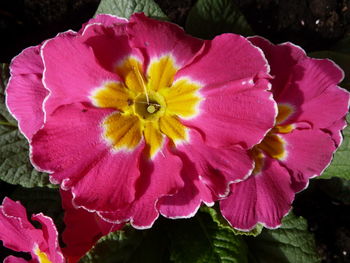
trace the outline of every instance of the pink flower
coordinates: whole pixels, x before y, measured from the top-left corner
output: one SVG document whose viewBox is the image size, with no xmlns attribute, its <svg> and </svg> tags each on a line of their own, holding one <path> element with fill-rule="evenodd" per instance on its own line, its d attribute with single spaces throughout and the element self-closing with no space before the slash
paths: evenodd
<svg viewBox="0 0 350 263">
<path fill-rule="evenodd" d="M 290 43 L 274 45 L 259 37 L 249 39 L 252 43 L 262 49 L 271 67 L 271 74 L 275 77 L 272 81 L 272 91 L 279 110 L 275 127 L 267 134 L 262 142 L 253 148 L 250 152 L 255 161 L 255 168 L 250 177 L 245 181 L 231 185 L 231 195 L 221 202 L 221 210 L 223 215 L 234 228 L 245 230 L 251 230 L 258 222 L 269 228 L 277 228 L 281 223 L 281 218 L 289 212 L 296 192 L 303 190 L 308 184 L 309 179 L 321 174 L 331 161 L 334 152 L 341 142 L 341 131 L 346 125 L 345 117 L 349 106 L 349 92 L 336 86 L 343 78 L 343 71 L 330 60 L 322 60 L 309 58 L 302 49 Z"/>
<path fill-rule="evenodd" d="M 0 208 L 0 240 L 2 240 L 4 246 L 13 250 L 20 252 L 28 252 L 33 258 L 28 262 L 51 263 L 63 263 L 65 261 L 58 243 L 58 233 L 52 219 L 40 213 L 32 216 L 32 219 L 40 223 L 42 227 L 41 229 L 37 229 L 28 221 L 25 209 L 19 202 L 15 202 L 8 198 L 5 198 Z M 26 260 L 12 256 L 8 256 L 4 261 L 6 263 L 18 263 L 27 262 Z"/>
<path fill-rule="evenodd" d="M 261 51 L 244 38 L 233 34 L 220 35 L 211 41 L 205 41 L 188 36 L 176 25 L 147 18 L 142 14 L 133 14 L 129 21 L 108 15 L 102 15 L 88 22 L 79 33 L 71 31 L 63 33 L 39 46 L 28 48 L 15 58 L 11 65 L 11 77 L 7 90 L 7 106 L 19 122 L 20 129 L 30 141 L 32 163 L 40 170 L 50 173 L 52 183 L 61 183 L 61 188 L 72 193 L 74 206 L 93 211 L 108 222 L 117 223 L 128 221 L 137 228 L 149 228 L 160 214 L 170 218 L 188 217 L 194 214 L 202 202 L 209 205 L 228 194 L 229 184 L 241 180 L 251 173 L 254 161 L 247 155 L 242 153 L 260 141 L 273 124 L 276 113 L 275 104 L 269 91 L 269 67 Z"/>
<path fill-rule="evenodd" d="M 62 250 L 59 246 L 58 233 L 54 223 L 51 218 L 46 216 L 41 213 L 32 215 L 32 220 L 38 221 L 41 225 L 41 229 L 35 228 L 28 220 L 25 208 L 18 202 L 13 201 L 6 197 L 0 207 L 0 239 L 6 247 L 19 252 L 29 252 L 32 258 L 29 262 L 37 263 L 76 263 L 84 254 L 90 250 L 101 237 L 119 229 L 124 225 L 112 224 L 108 223 L 101 219 L 94 213 L 90 213 L 82 209 L 76 209 L 71 205 L 72 197 L 70 193 L 62 191 L 62 200 L 65 213 L 64 220 L 66 227 L 63 233 L 63 240 L 66 245 Z M 25 259 L 10 256 L 5 259 L 4 263 L 16 263 L 27 262 Z"/>
</svg>

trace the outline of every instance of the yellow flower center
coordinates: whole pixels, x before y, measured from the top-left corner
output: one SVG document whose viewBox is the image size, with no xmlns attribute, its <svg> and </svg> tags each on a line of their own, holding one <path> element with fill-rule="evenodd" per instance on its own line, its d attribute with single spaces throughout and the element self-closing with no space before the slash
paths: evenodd
<svg viewBox="0 0 350 263">
<path fill-rule="evenodd" d="M 103 137 L 112 147 L 114 151 L 126 150 L 130 151 L 136 148 L 144 138 L 146 145 L 146 155 L 151 158 L 155 156 L 161 149 L 166 136 L 175 145 L 188 141 L 187 128 L 181 123 L 180 119 L 194 118 L 198 113 L 198 109 L 201 98 L 198 92 L 200 86 L 196 83 L 192 82 L 186 78 L 177 79 L 174 83 L 174 77 L 178 69 L 175 64 L 174 60 L 171 56 L 167 55 L 152 61 L 144 75 L 142 64 L 135 57 L 128 57 L 116 66 L 115 71 L 122 78 L 123 82 L 107 82 L 101 87 L 94 90 L 90 97 L 93 103 L 96 107 L 117 109 L 104 119 L 102 124 L 103 128 Z"/>
<path fill-rule="evenodd" d="M 284 104 L 278 104 L 278 114 L 276 118 L 276 124 L 274 128 L 269 131 L 262 141 L 251 150 L 251 154 L 255 162 L 255 167 L 252 174 L 257 174 L 263 169 L 264 163 L 265 155 L 275 159 L 282 160 L 286 157 L 287 154 L 285 145 L 287 144 L 279 134 L 283 134 L 291 132 L 294 128 L 293 124 L 282 125 L 280 124 L 289 118 L 289 116 L 293 114 L 293 109 L 290 105 Z"/>
<path fill-rule="evenodd" d="M 34 251 L 38 258 L 39 262 L 40 263 L 52 263 L 48 258 L 47 254 L 43 252 L 37 247 Z"/>
</svg>

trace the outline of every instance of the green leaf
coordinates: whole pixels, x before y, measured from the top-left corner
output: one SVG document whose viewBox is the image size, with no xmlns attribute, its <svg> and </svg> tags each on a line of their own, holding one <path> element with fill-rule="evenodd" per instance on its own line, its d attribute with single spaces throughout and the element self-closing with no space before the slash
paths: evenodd
<svg viewBox="0 0 350 263">
<path fill-rule="evenodd" d="M 331 164 L 330 165 L 320 177 L 316 177 L 319 179 L 328 179 L 334 177 L 339 177 L 345 179 L 350 180 L 350 129 L 350 125 L 343 130 L 343 141 L 341 145 L 334 155 L 334 157 Z M 348 114 L 347 117 L 347 121 L 349 124 L 350 120 L 350 114 Z"/>
<path fill-rule="evenodd" d="M 146 263 L 159 263 L 168 262 L 166 253 L 165 252 L 167 244 L 167 237 L 164 230 L 158 221 L 158 224 L 147 230 L 137 230 L 129 226 L 124 227 L 122 230 L 112 233 L 100 239 L 93 249 L 79 262 L 84 263 L 93 263 L 97 262 L 112 263 L 137 263 L 141 262 Z"/>
<path fill-rule="evenodd" d="M 313 263 L 320 262 L 320 258 L 316 252 L 315 240 L 312 234 L 307 231 L 307 223 L 305 219 L 301 217 L 296 217 L 291 213 L 283 219 L 283 224 L 279 229 L 273 230 L 264 229 L 260 235 L 254 238 L 250 237 L 246 239 L 251 258 L 249 262 L 264 263 L 269 263 L 273 262 L 284 263 L 291 263 L 302 262 Z"/>
<path fill-rule="evenodd" d="M 102 0 L 95 14 L 96 15 L 105 13 L 114 15 L 119 17 L 128 18 L 135 12 L 144 12 L 147 16 L 159 19 L 167 20 L 166 16 L 157 4 L 152 0 Z"/>
<path fill-rule="evenodd" d="M 200 211 L 209 213 L 211 216 L 213 221 L 218 224 L 219 227 L 222 227 L 227 229 L 228 230 L 232 231 L 232 233 L 236 235 L 249 236 L 258 236 L 261 232 L 263 228 L 262 224 L 258 224 L 255 228 L 248 232 L 240 231 L 231 227 L 228 223 L 226 219 L 223 217 L 219 211 L 219 208 L 215 206 L 214 208 L 204 206 L 200 208 Z"/>
<path fill-rule="evenodd" d="M 244 36 L 253 35 L 253 32 L 251 28 L 243 15 L 231 0 L 198 0 L 194 7 L 190 11 L 186 23 L 186 31 L 194 36 L 206 39 L 212 39 L 216 35 L 229 32 L 244 35 Z"/>
<path fill-rule="evenodd" d="M 236 236 L 233 232 L 231 227 L 222 224 L 216 220 L 212 219 L 211 212 L 215 218 L 215 210 L 211 210 L 210 213 L 199 212 L 194 218 L 186 220 L 177 220 L 169 230 L 171 245 L 171 261 L 178 263 L 243 263 L 247 262 L 247 250 L 245 244 L 240 236 Z"/>
<path fill-rule="evenodd" d="M 327 58 L 332 60 L 341 67 L 345 74 L 345 79 L 341 82 L 340 86 L 348 90 L 350 90 L 350 52 L 346 53 L 347 52 L 340 52 L 328 50 L 324 51 L 312 52 L 308 54 L 310 57 L 326 59 Z"/>
<path fill-rule="evenodd" d="M 7 65 L 1 64 L 0 97 L 0 179 L 11 184 L 18 184 L 26 187 L 45 186 L 49 186 L 49 180 L 47 175 L 39 172 L 34 169 L 29 160 L 29 148 L 27 140 L 24 137 L 18 130 L 16 121 L 7 110 L 5 103 L 4 89 L 7 83 L 8 77 L 6 73 L 8 69 Z"/>
</svg>

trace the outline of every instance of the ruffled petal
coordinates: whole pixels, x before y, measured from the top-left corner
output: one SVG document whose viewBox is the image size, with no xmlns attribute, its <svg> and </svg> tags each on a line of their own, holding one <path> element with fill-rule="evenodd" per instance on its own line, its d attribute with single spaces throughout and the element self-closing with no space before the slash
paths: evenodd
<svg viewBox="0 0 350 263">
<path fill-rule="evenodd" d="M 131 57 L 135 57 L 143 63 L 143 56 L 138 50 L 134 49 L 130 46 L 128 37 L 126 33 L 126 25 L 115 25 L 111 27 L 101 24 L 92 24 L 85 29 L 82 35 L 79 39 L 80 41 L 88 46 L 92 49 L 98 63 L 105 69 L 111 72 L 115 72 L 116 67 L 126 58 Z"/>
<path fill-rule="evenodd" d="M 86 30 L 87 27 L 92 25 L 93 24 L 101 24 L 106 27 L 112 27 L 117 25 L 126 24 L 128 23 L 128 20 L 126 18 L 122 18 L 109 14 L 100 14 L 96 16 L 88 21 L 87 23 L 83 24 L 82 28 L 80 29 L 79 33 L 83 34 L 84 30 Z"/>
<path fill-rule="evenodd" d="M 116 222 L 124 221 L 130 219 L 131 224 L 136 228 L 140 229 L 149 228 L 153 225 L 154 221 L 158 218 L 159 214 L 157 207 L 158 200 L 163 196 L 167 196 L 175 194 L 178 190 L 183 188 L 185 178 L 183 176 L 180 172 L 183 166 L 182 162 L 179 157 L 173 154 L 165 146 L 162 150 L 161 154 L 157 154 L 151 162 L 148 158 L 142 158 L 140 164 L 141 175 L 135 184 L 136 190 L 136 195 L 135 200 L 129 208 L 113 213 L 100 213 L 101 216 L 107 220 Z M 169 142 L 165 142 L 166 145 Z"/>
<path fill-rule="evenodd" d="M 335 149 L 335 144 L 330 135 L 318 130 L 308 130 L 295 130 L 290 133 L 280 135 L 286 143 L 285 145 L 287 154 L 285 158 L 280 162 L 291 171 L 293 183 L 295 187 L 295 191 L 299 191 L 303 189 L 310 178 L 320 175 L 330 163 Z"/>
<path fill-rule="evenodd" d="M 62 263 L 66 262 L 61 251 L 58 240 L 58 232 L 54 223 L 52 219 L 40 213 L 32 216 L 32 220 L 34 220 L 40 223 L 41 225 L 41 229 L 46 242 L 45 246 L 41 245 L 40 250 L 40 256 L 48 257 L 51 262 L 56 263 Z"/>
<path fill-rule="evenodd" d="M 0 240 L 2 240 L 4 246 L 10 249 L 17 251 L 31 252 L 33 248 L 36 241 L 42 239 L 42 236 L 39 230 L 37 230 L 29 223 L 25 209 L 19 202 L 12 201 L 12 200 L 6 197 L 0 207 Z"/>
<path fill-rule="evenodd" d="M 184 154 L 188 159 L 192 161 L 196 168 L 198 176 L 203 184 L 207 186 L 217 197 L 223 197 L 227 195 L 229 190 L 229 184 L 233 182 L 241 181 L 250 175 L 254 167 L 253 161 L 247 151 L 238 146 L 229 146 L 220 148 L 216 148 L 208 146 L 204 143 L 199 133 L 192 130 L 190 134 L 190 143 L 186 143 L 177 147 L 177 150 Z"/>
<path fill-rule="evenodd" d="M 61 105 L 79 102 L 85 102 L 90 103 L 89 97 L 92 91 L 108 82 L 113 81 L 119 82 L 120 78 L 114 73 L 109 72 L 102 68 L 97 61 L 92 48 L 83 43 L 80 36 L 72 32 L 68 32 L 57 36 L 53 39 L 46 41 L 42 47 L 42 57 L 44 64 L 43 82 L 45 87 L 49 90 L 50 94 L 44 106 L 47 114 L 51 114 L 55 109 Z"/>
<path fill-rule="evenodd" d="M 13 256 L 9 256 L 5 258 L 3 262 L 4 263 L 28 263 L 28 261 L 22 258 L 20 258 Z"/>
<path fill-rule="evenodd" d="M 220 202 L 220 206 L 222 214 L 234 228 L 246 231 L 253 229 L 258 222 L 269 228 L 275 228 L 281 225 L 281 221 L 291 208 L 291 204 L 294 198 L 294 190 L 291 185 L 291 179 L 288 171 L 279 164 L 277 161 L 267 157 L 263 170 L 258 174 L 250 176 L 247 180 L 231 185 L 231 193 L 229 197 Z"/>
<path fill-rule="evenodd" d="M 71 192 L 61 190 L 62 205 L 65 211 L 64 220 L 66 227 L 62 235 L 63 240 L 66 245 L 66 247 L 62 249 L 68 263 L 73 263 L 78 262 L 81 257 L 94 246 L 97 241 L 104 235 L 122 228 L 125 224 L 112 224 L 103 220 L 95 213 L 89 212 L 81 208 L 75 208 L 72 203 L 72 196 Z"/>
<path fill-rule="evenodd" d="M 274 45 L 268 40 L 261 37 L 250 37 L 249 40 L 251 42 L 256 46 L 262 49 L 267 60 L 271 68 L 270 74 L 274 77 L 271 81 L 272 85 L 272 91 L 275 98 L 279 98 L 279 95 L 284 92 L 284 87 L 290 82 L 291 72 L 295 69 L 294 66 L 301 60 L 306 57 L 305 51 L 301 48 L 289 42 L 278 45 Z M 294 96 L 298 96 L 295 93 Z M 295 68 L 298 69 L 298 67 Z"/>
<path fill-rule="evenodd" d="M 134 200 L 135 190 L 134 184 L 140 173 L 138 166 L 138 161 L 140 153 L 143 148 L 142 144 L 135 149 L 128 151 L 114 151 L 109 143 L 106 142 L 102 135 L 103 131 L 101 125 L 102 121 L 111 113 L 111 110 L 98 108 L 86 107 L 82 104 L 73 104 L 60 107 L 49 117 L 45 127 L 34 136 L 32 146 L 32 162 L 38 167 L 44 170 L 52 172 L 51 178 L 52 182 L 61 183 L 64 189 L 72 189 L 75 204 L 93 210 L 112 211 L 128 205 Z"/>
<path fill-rule="evenodd" d="M 44 122 L 44 114 L 42 107 L 43 102 L 48 93 L 44 87 L 41 80 L 44 67 L 40 55 L 40 46 L 33 47 L 30 47 L 24 50 L 12 60 L 10 67 L 11 77 L 6 89 L 6 99 L 7 106 L 11 112 L 19 122 L 19 127 L 22 133 L 30 140 L 33 134 L 40 129 Z"/>
<path fill-rule="evenodd" d="M 249 80 L 241 80 L 239 81 L 229 82 L 222 86 L 204 91 L 201 91 L 201 96 L 206 99 L 200 103 L 198 116 L 191 119 L 181 121 L 187 126 L 196 128 L 204 134 L 205 143 L 211 146 L 218 147 L 225 145 L 239 144 L 243 147 L 249 148 L 258 143 L 263 137 L 269 129 L 273 127 L 276 114 L 276 106 L 271 93 L 264 91 L 266 84 L 264 80 L 259 81 L 255 84 Z"/>
<path fill-rule="evenodd" d="M 177 25 L 148 18 L 143 13 L 136 13 L 131 16 L 127 27 L 127 31 L 130 38 L 130 45 L 141 50 L 151 63 L 152 59 L 157 59 L 165 55 L 169 55 L 174 57 L 176 67 L 181 67 L 188 63 L 202 46 L 203 41 L 195 38 L 188 35 Z"/>
<path fill-rule="evenodd" d="M 254 78 L 266 77 L 269 70 L 268 64 L 263 55 L 262 51 L 253 45 L 245 38 L 241 36 L 233 34 L 223 34 L 216 37 L 212 40 L 207 40 L 202 50 L 192 62 L 176 74 L 175 79 L 177 79 L 185 77 L 203 85 L 201 92 L 206 89 L 211 89 L 218 88 L 229 82 L 241 80 L 253 81 Z"/>
</svg>

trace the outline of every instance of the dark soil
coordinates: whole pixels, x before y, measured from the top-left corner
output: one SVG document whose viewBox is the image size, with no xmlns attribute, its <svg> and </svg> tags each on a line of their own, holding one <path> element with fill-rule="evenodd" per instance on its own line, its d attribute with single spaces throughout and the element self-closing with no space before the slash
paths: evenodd
<svg viewBox="0 0 350 263">
<path fill-rule="evenodd" d="M 313 51 L 327 49 L 346 35 L 350 35 L 350 0 L 232 0 L 240 9 L 257 35 L 261 35 L 276 43 L 290 41 L 300 45 L 308 51 Z M 8 62 L 25 47 L 38 44 L 44 40 L 54 36 L 58 33 L 69 29 L 78 30 L 83 23 L 93 16 L 100 0 L 14 0 L 0 2 L 0 62 Z M 350 262 L 350 211 L 349 202 L 342 201 L 325 191 L 324 184 L 329 184 L 323 180 L 314 180 L 308 189 L 298 194 L 294 204 L 296 214 L 303 216 L 308 220 L 310 231 L 315 234 L 318 249 L 324 263 L 341 263 Z M 155 0 L 172 21 L 184 27 L 189 10 L 197 0 Z M 11 188 L 4 188 L 5 184 L 0 184 L 1 194 L 7 194 Z"/>
</svg>

